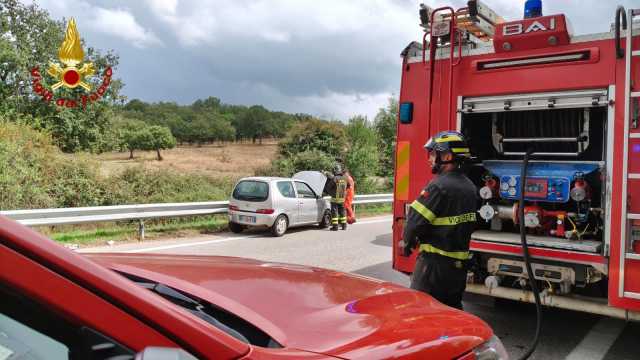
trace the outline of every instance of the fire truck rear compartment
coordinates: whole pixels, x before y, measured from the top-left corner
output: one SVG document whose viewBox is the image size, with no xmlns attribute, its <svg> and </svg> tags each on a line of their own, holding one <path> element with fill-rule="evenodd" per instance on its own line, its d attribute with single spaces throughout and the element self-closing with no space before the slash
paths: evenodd
<svg viewBox="0 0 640 360">
<path fill-rule="evenodd" d="M 478 98 L 463 103 L 461 114 L 461 129 L 467 138 L 471 151 L 480 161 L 470 168 L 469 175 L 477 187 L 481 201 L 478 219 L 478 229 L 472 235 L 472 240 L 490 243 L 520 245 L 517 209 L 519 173 L 524 152 L 530 149 L 534 150 L 526 183 L 525 218 L 529 247 L 595 254 L 604 254 L 605 200 L 603 196 L 607 145 L 607 122 L 606 91 L 602 97 L 593 99 L 591 104 L 586 96 L 575 108 L 568 99 L 562 108 L 553 107 L 551 97 L 515 96 L 517 102 L 504 97 L 498 100 Z M 587 264 L 550 263 L 535 258 L 533 265 L 536 278 L 547 288 L 565 294 L 585 284 L 599 282 L 606 274 L 606 269 L 597 269 Z M 508 256 L 479 252 L 478 261 L 484 275 L 480 281 L 499 281 L 502 286 L 524 286 L 528 280 L 522 264 Z"/>
<path fill-rule="evenodd" d="M 604 161 L 605 132 L 607 109 L 600 107 L 589 108 L 546 110 L 519 111 L 491 113 L 466 113 L 462 115 L 463 133 L 467 136 L 469 144 L 474 154 L 482 160 L 518 160 L 522 158 L 522 153 L 529 148 L 542 155 L 533 156 L 533 160 L 588 161 Z"/>
</svg>

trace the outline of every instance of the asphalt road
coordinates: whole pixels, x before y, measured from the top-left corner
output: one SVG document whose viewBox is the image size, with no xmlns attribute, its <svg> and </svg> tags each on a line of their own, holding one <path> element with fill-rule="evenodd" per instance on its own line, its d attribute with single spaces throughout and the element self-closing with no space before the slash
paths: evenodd
<svg viewBox="0 0 640 360">
<path fill-rule="evenodd" d="M 333 232 L 312 227 L 290 230 L 282 238 L 275 238 L 264 232 L 250 231 L 238 235 L 229 233 L 157 242 L 148 242 L 84 250 L 93 251 L 156 252 L 182 254 L 219 255 L 249 257 L 262 260 L 310 265 L 350 272 L 393 282 L 408 287 L 408 277 L 391 269 L 391 218 L 387 216 L 362 220 L 345 231 Z M 640 359 L 640 324 L 577 312 L 554 309 L 545 309 L 540 344 L 531 359 L 610 360 L 625 360 Z M 512 358 L 516 359 L 525 349 L 533 336 L 535 324 L 535 309 L 533 305 L 496 300 L 484 296 L 469 295 L 464 298 L 465 310 L 485 320 L 502 340 Z"/>
</svg>

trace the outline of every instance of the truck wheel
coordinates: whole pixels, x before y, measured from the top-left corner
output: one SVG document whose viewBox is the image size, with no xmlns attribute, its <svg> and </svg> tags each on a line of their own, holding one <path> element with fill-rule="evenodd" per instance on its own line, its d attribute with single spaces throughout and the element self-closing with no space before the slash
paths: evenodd
<svg viewBox="0 0 640 360">
<path fill-rule="evenodd" d="M 228 226 L 231 232 L 236 233 L 240 233 L 243 231 L 245 227 L 242 225 L 237 223 L 231 222 L 230 223 L 229 221 Z"/>
<path fill-rule="evenodd" d="M 321 228 L 325 228 L 329 227 L 331 220 L 331 215 L 330 211 L 327 210 L 323 215 L 323 216 L 319 224 L 320 229 Z"/>
<path fill-rule="evenodd" d="M 277 237 L 281 237 L 286 231 L 288 227 L 288 220 L 286 216 L 282 214 L 276 218 L 276 219 L 274 223 L 271 228 L 271 232 L 273 236 Z"/>
</svg>

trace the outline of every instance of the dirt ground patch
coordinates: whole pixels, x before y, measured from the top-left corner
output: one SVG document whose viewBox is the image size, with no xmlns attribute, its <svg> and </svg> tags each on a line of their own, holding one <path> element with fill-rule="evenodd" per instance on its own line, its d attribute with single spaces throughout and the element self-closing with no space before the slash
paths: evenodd
<svg viewBox="0 0 640 360">
<path fill-rule="evenodd" d="M 111 175 L 116 174 L 130 167 L 136 167 L 141 165 L 149 169 L 168 169 L 185 174 L 197 174 L 215 177 L 227 177 L 236 178 L 253 175 L 256 169 L 267 166 L 277 154 L 277 143 L 272 142 L 260 144 L 237 144 L 190 146 L 179 146 L 174 149 L 162 151 L 163 161 L 157 161 L 155 151 L 134 151 L 134 159 L 129 159 L 129 152 L 99 154 L 94 157 L 100 164 L 100 172 L 104 175 Z"/>
</svg>

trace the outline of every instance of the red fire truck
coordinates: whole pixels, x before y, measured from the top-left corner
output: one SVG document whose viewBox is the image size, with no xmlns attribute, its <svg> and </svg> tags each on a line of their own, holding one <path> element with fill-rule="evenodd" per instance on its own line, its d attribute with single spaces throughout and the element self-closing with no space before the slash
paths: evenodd
<svg viewBox="0 0 640 360">
<path fill-rule="evenodd" d="M 523 259 L 518 227 L 521 221 L 525 223 L 535 281 L 542 293 L 542 304 L 640 321 L 640 20 L 640 11 L 618 7 L 610 32 L 573 36 L 567 18 L 562 14 L 532 17 L 508 22 L 480 1 L 469 1 L 467 7 L 456 10 L 450 7 L 434 9 L 421 5 L 420 18 L 424 34 L 422 43 L 412 42 L 402 52 L 402 69 L 396 153 L 393 236 L 393 268 L 404 273 L 412 273 L 416 254 L 409 258 L 401 256 L 399 245 L 408 208 L 432 177 L 423 145 L 432 135 L 445 130 L 457 130 L 466 135 L 472 153 L 477 159 L 469 168 L 469 176 L 478 188 L 478 200 L 477 227 L 471 238 L 472 268 L 469 274 L 467 292 L 532 302 L 533 295 Z M 518 216 L 522 159 L 528 149 L 533 149 L 524 186 L 524 217 Z"/>
</svg>

